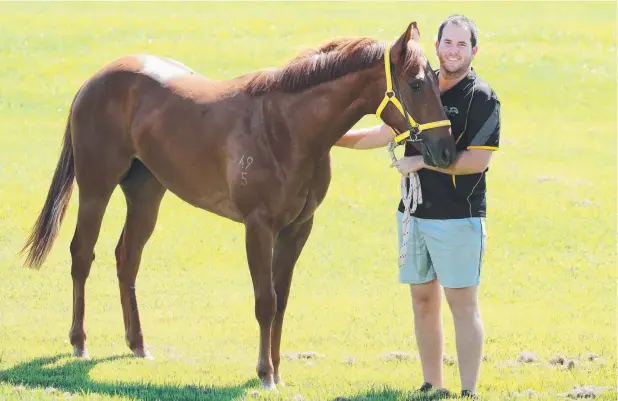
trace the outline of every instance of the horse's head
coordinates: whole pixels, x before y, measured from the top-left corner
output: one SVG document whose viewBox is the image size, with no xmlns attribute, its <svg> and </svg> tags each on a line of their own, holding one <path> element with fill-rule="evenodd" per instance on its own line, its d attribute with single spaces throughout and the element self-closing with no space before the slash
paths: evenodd
<svg viewBox="0 0 618 401">
<path fill-rule="evenodd" d="M 455 142 L 450 129 L 450 123 L 443 109 L 438 84 L 438 79 L 424 53 L 419 43 L 420 33 L 415 22 L 412 22 L 401 36 L 391 47 L 387 47 L 385 53 L 386 94 L 376 113 L 383 121 L 394 129 L 398 134 L 396 142 L 410 141 L 422 153 L 425 163 L 432 166 L 443 168 L 450 166 L 455 157 Z M 395 104 L 390 107 L 386 107 L 389 102 Z"/>
</svg>

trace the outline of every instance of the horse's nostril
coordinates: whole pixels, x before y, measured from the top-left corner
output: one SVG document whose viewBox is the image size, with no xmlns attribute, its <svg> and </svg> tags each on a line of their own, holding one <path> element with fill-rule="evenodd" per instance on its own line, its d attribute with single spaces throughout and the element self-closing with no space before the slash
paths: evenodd
<svg viewBox="0 0 618 401">
<path fill-rule="evenodd" d="M 441 153 L 440 163 L 442 168 L 447 168 L 452 164 L 454 157 L 454 149 L 447 147 Z"/>
<path fill-rule="evenodd" d="M 443 152 L 443 159 L 445 162 L 449 162 L 450 161 L 451 153 L 449 148 L 445 148 Z"/>
</svg>

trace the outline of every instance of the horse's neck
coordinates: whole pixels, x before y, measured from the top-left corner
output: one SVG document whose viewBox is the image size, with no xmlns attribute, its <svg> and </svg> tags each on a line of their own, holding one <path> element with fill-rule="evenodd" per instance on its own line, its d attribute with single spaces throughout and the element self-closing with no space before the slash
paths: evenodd
<svg viewBox="0 0 618 401">
<path fill-rule="evenodd" d="M 375 99 L 376 75 L 375 69 L 369 69 L 348 75 L 333 81 L 318 86 L 296 95 L 294 99 L 283 109 L 289 124 L 292 136 L 301 137 L 308 147 L 322 153 L 328 152 L 335 143 L 365 115 L 374 113 L 377 103 Z"/>
</svg>

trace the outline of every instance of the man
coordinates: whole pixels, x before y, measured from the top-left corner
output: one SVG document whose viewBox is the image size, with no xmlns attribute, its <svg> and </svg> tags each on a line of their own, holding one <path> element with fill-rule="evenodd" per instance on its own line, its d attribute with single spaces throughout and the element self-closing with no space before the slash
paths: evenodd
<svg viewBox="0 0 618 401">
<path fill-rule="evenodd" d="M 442 369 L 443 337 L 440 284 L 443 288 L 454 320 L 462 396 L 475 398 L 482 356 L 484 331 L 478 306 L 478 287 L 485 244 L 486 188 L 485 177 L 493 150 L 498 150 L 500 131 L 500 102 L 491 87 L 477 76 L 471 64 L 478 51 L 476 25 L 463 15 L 451 15 L 440 25 L 436 45 L 440 66 L 437 72 L 442 102 L 456 140 L 458 155 L 449 169 L 441 169 L 424 165 L 422 156 L 414 155 L 412 145 L 406 144 L 405 156 L 394 164 L 401 174 L 406 175 L 417 171 L 421 184 L 423 201 L 412 215 L 412 225 L 407 247 L 407 259 L 399 274 L 400 282 L 410 284 L 414 315 L 415 334 L 421 360 L 424 379 L 421 391 L 437 390 L 444 394 Z M 376 127 L 350 131 L 336 145 L 358 149 L 370 149 L 385 146 L 394 138 L 389 126 L 381 125 Z M 401 201 L 397 213 L 399 240 L 401 245 L 404 205 Z"/>
</svg>

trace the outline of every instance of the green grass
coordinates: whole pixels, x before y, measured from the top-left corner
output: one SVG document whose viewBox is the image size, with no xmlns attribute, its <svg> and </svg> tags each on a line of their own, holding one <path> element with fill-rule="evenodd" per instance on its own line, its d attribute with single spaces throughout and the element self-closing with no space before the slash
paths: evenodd
<svg viewBox="0 0 618 401">
<path fill-rule="evenodd" d="M 272 397 L 256 392 L 257 326 L 253 313 L 252 287 L 245 258 L 242 226 L 195 209 L 168 194 L 163 203 L 158 226 L 145 251 L 137 284 L 144 336 L 156 360 L 150 362 L 127 357 L 113 251 L 124 220 L 125 206 L 120 192 L 115 193 L 105 218 L 87 288 L 86 321 L 91 362 L 76 361 L 68 356 L 72 289 L 68 247 L 74 228 L 77 204 L 75 195 L 58 240 L 41 272 L 26 270 L 15 256 L 42 205 L 57 159 L 69 105 L 78 85 L 103 64 L 121 55 L 148 52 L 172 57 L 213 78 L 223 79 L 268 66 L 280 65 L 304 48 L 314 47 L 336 36 L 367 35 L 392 41 L 412 19 L 419 21 L 422 41 L 433 63 L 437 64 L 432 48 L 437 26 L 451 12 L 466 12 L 480 27 L 480 51 L 474 67 L 495 88 L 502 102 L 503 124 L 501 150 L 495 155 L 489 175 L 488 245 L 480 292 L 488 361 L 483 364 L 479 391 L 489 400 L 519 399 L 513 394 L 531 389 L 547 401 L 580 385 L 615 386 L 601 397 L 616 400 L 616 9 L 613 3 L 262 3 L 1 3 L 0 56 L 0 125 L 0 400 L 100 399 L 105 400 L 235 400 Z M 405 400 L 422 381 L 419 361 L 385 361 L 380 357 L 395 350 L 416 354 L 409 289 L 397 282 L 395 209 L 398 202 L 398 179 L 384 150 L 360 152 L 334 148 L 332 188 L 318 213 L 314 230 L 296 269 L 284 330 L 282 353 L 314 351 L 322 356 L 315 360 L 283 360 L 282 370 L 288 386 L 272 399 L 331 400 L 339 396 L 354 400 Z M 583 362 L 568 370 L 548 364 L 556 353 L 575 358 L 588 352 L 601 354 L 601 361 Z M 447 355 L 455 356 L 454 332 L 448 309 L 444 310 Z M 515 365 L 509 363 L 526 349 L 539 355 L 537 364 Z M 459 390 L 457 365 L 445 366 L 445 385 Z M 359 126 L 378 122 L 370 115 Z"/>
</svg>

